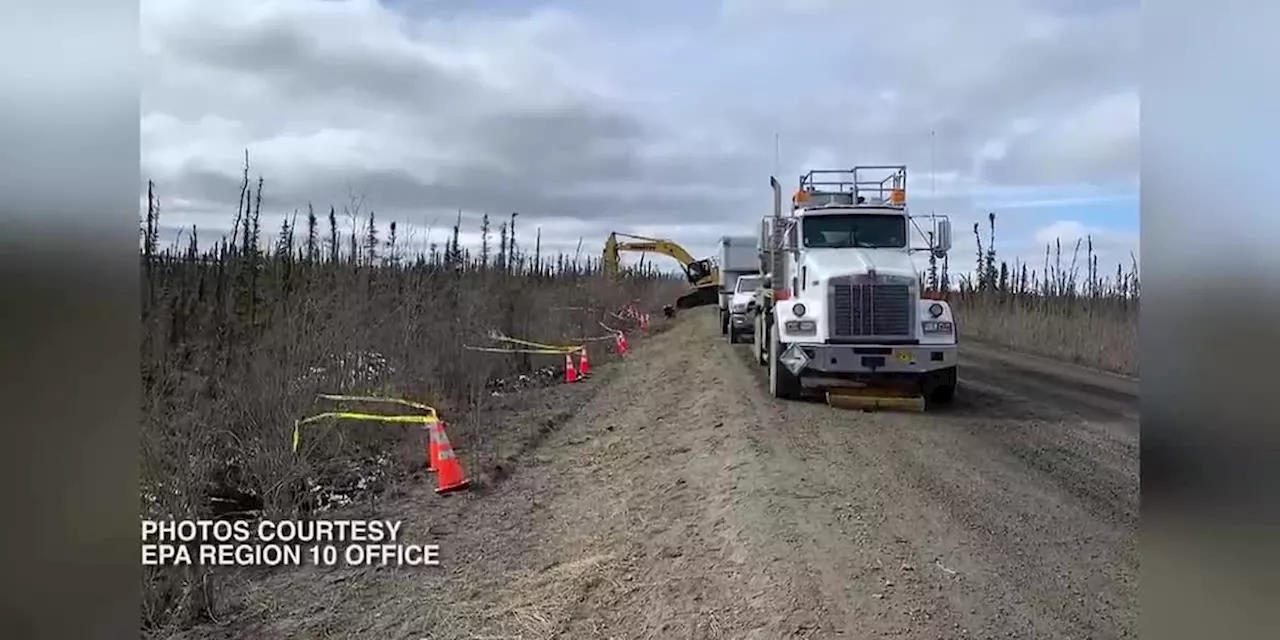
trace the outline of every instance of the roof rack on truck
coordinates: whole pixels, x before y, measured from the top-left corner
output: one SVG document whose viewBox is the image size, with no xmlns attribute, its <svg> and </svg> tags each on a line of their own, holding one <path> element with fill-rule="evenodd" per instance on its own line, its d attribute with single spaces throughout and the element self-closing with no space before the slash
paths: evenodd
<svg viewBox="0 0 1280 640">
<path fill-rule="evenodd" d="M 848 169 L 826 169 L 812 170 L 800 176 L 799 188 L 793 197 L 793 206 L 807 208 L 825 206 L 878 206 L 905 207 L 906 179 L 906 165 L 861 165 Z"/>
</svg>

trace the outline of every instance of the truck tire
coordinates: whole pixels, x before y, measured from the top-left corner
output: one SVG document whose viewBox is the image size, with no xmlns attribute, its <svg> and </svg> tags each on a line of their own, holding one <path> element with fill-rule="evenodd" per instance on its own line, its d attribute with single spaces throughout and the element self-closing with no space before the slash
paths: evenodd
<svg viewBox="0 0 1280 640">
<path fill-rule="evenodd" d="M 727 310 L 722 309 L 720 312 L 720 319 L 721 331 L 722 335 L 729 334 L 729 314 Z"/>
<path fill-rule="evenodd" d="M 729 328 L 728 332 L 729 344 L 738 344 L 742 342 L 740 332 Z"/>
<path fill-rule="evenodd" d="M 764 328 L 766 315 L 763 313 L 757 313 L 753 320 L 753 342 L 752 349 L 757 365 L 762 366 L 767 365 L 767 358 L 765 353 L 768 343 L 765 337 L 765 333 Z"/>
<path fill-rule="evenodd" d="M 945 405 L 952 402 L 957 387 L 958 377 L 958 367 L 951 367 L 930 373 L 924 382 L 922 392 L 929 404 L 936 405 Z"/>
<path fill-rule="evenodd" d="M 783 351 L 785 345 L 780 343 L 776 333 L 770 332 L 772 334 L 769 341 L 769 374 L 770 393 L 773 397 L 782 399 L 791 400 L 799 399 L 802 391 L 800 378 L 792 374 L 781 363 L 779 358 Z"/>
</svg>

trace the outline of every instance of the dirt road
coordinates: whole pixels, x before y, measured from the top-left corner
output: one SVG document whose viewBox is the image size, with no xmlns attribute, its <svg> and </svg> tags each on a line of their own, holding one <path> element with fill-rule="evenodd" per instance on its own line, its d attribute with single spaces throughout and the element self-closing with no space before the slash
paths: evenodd
<svg viewBox="0 0 1280 640">
<path fill-rule="evenodd" d="M 774 401 L 746 346 L 730 345 L 718 335 L 714 313 L 685 313 L 671 330 L 639 343 L 630 361 L 601 368 L 594 379 L 574 390 L 571 401 L 550 394 L 540 402 L 572 417 L 549 427 L 541 444 L 518 460 L 509 478 L 488 490 L 443 500 L 426 490 L 406 502 L 402 516 L 409 541 L 441 543 L 443 567 L 395 570 L 293 571 L 254 582 L 238 622 L 206 627 L 199 636 L 435 638 L 1135 638 L 1137 606 L 1138 441 L 1136 383 L 988 348 L 967 348 L 956 406 L 930 415 L 848 413 L 819 404 Z"/>
</svg>

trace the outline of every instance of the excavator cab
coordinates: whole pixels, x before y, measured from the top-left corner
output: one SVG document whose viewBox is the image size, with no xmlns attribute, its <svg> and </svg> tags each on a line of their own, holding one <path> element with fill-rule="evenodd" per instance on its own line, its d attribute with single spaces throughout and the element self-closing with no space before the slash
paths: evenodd
<svg viewBox="0 0 1280 640">
<path fill-rule="evenodd" d="M 711 258 L 708 258 L 694 261 L 688 264 L 685 269 L 687 277 L 690 283 L 696 285 L 712 276 L 715 270 L 715 266 Z"/>
</svg>

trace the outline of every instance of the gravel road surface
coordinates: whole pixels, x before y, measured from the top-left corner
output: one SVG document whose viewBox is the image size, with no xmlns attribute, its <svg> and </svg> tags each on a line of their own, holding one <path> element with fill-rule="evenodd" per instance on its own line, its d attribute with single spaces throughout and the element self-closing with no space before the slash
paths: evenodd
<svg viewBox="0 0 1280 640">
<path fill-rule="evenodd" d="M 441 567 L 382 570 L 293 570 L 255 579 L 247 586 L 234 618 L 193 631 L 191 637 L 578 638 L 1128 638 L 1137 636 L 1139 466 L 1137 382 L 981 345 L 966 345 L 955 406 L 930 414 L 844 412 L 818 403 L 777 401 L 768 396 L 764 369 L 751 362 L 748 345 L 730 345 L 719 335 L 714 311 L 684 313 L 671 329 L 635 343 L 630 360 L 600 368 L 589 382 L 537 392 L 509 421 L 541 423 L 541 442 L 507 461 L 498 477 L 486 469 L 481 490 L 443 500 L 424 487 L 398 506 L 409 541 L 441 543 Z"/>
</svg>

